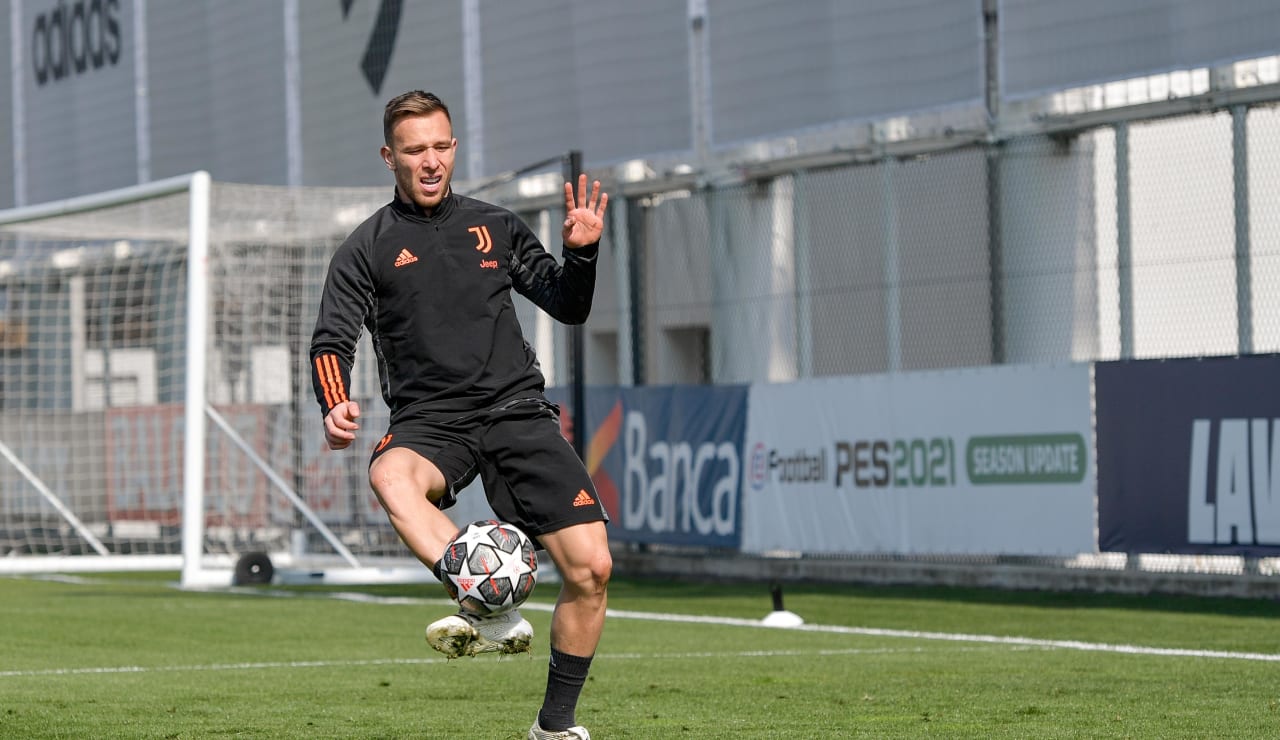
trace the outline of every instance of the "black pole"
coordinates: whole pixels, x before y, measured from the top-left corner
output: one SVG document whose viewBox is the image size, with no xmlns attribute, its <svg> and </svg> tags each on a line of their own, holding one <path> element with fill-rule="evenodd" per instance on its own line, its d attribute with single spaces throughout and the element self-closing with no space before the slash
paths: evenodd
<svg viewBox="0 0 1280 740">
<path fill-rule="evenodd" d="M 584 330 L 582 323 L 570 326 L 571 384 L 571 408 L 574 449 L 582 460 L 586 460 L 587 423 L 585 403 Z M 565 178 L 576 191 L 579 177 L 582 172 L 582 155 L 580 150 L 571 150 L 565 157 L 563 165 Z M 585 207 L 585 202 L 577 205 Z"/>
<path fill-rule="evenodd" d="M 633 386 L 644 386 L 647 381 L 646 367 L 645 314 L 647 305 L 645 268 L 648 231 L 647 226 L 648 207 L 642 205 L 641 199 L 627 199 L 622 205 L 627 208 L 628 285 L 630 312 L 629 330 L 631 345 L 631 381 Z"/>
</svg>

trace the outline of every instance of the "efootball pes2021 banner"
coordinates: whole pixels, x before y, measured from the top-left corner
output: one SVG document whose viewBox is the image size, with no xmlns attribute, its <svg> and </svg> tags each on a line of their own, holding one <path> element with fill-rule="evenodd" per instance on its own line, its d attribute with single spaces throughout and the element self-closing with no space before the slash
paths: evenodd
<svg viewBox="0 0 1280 740">
<path fill-rule="evenodd" d="M 610 538 L 616 541 L 737 548 L 740 541 L 741 492 L 743 476 L 742 448 L 746 423 L 747 386 L 669 386 L 633 388 L 587 388 L 586 395 L 588 427 L 585 462 L 610 518 Z M 564 388 L 548 391 L 548 397 L 565 407 L 561 425 L 570 415 Z"/>
<path fill-rule="evenodd" d="M 1097 363 L 1095 371 L 1097 413 L 1099 541 L 1102 551 L 1275 556 L 1280 553 L 1280 356 L 1266 356 Z"/>
<path fill-rule="evenodd" d="M 1095 551 L 1089 368 L 1085 365 L 1066 366 L 1014 366 L 824 379 L 752 387 L 747 424 L 747 478 L 744 484 L 742 550 L 750 552 L 787 551 L 817 554 L 1002 554 L 1061 555 Z"/>
</svg>

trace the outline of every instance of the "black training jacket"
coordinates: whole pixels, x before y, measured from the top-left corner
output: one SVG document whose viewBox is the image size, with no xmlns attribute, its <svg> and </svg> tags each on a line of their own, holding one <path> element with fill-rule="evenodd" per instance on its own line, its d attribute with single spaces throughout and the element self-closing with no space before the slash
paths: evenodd
<svg viewBox="0 0 1280 740">
<path fill-rule="evenodd" d="M 563 250 L 563 266 L 547 252 L 528 227 L 508 210 L 470 198 L 450 194 L 427 216 L 419 207 L 394 199 L 356 228 L 331 258 L 310 349 L 313 387 L 324 414 L 348 397 L 350 374 L 361 329 L 368 329 L 376 355 L 382 394 L 394 421 L 412 414 L 447 417 L 484 409 L 508 399 L 541 391 L 545 383 L 532 347 L 525 341 L 510 294 L 512 288 L 562 323 L 583 323 L 590 314 L 599 244 Z"/>
</svg>

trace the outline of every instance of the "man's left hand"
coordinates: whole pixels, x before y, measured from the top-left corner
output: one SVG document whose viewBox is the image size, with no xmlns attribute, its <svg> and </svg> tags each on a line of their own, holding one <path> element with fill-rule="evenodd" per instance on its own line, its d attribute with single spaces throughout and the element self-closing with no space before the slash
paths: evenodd
<svg viewBox="0 0 1280 740">
<path fill-rule="evenodd" d="M 566 216 L 562 232 L 563 243 L 570 248 L 578 248 L 599 242 L 603 231 L 603 218 L 608 200 L 608 194 L 600 191 L 600 181 L 594 181 L 588 199 L 587 184 L 587 176 L 583 174 L 579 177 L 576 200 L 571 182 L 566 182 L 564 188 L 565 192 Z"/>
</svg>

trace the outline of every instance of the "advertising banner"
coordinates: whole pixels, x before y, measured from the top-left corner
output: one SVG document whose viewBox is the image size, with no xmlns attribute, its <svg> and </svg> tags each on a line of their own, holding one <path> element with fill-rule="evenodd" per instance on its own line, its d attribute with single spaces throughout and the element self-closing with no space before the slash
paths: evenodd
<svg viewBox="0 0 1280 740">
<path fill-rule="evenodd" d="M 996 554 L 1063 555 L 1095 550 L 1089 369 L 1087 365 L 1003 367 L 814 380 L 789 384 L 752 386 L 747 423 L 747 471 L 743 499 L 743 550 L 752 552 L 789 551 L 817 554 Z"/>
<path fill-rule="evenodd" d="M 635 388 L 587 388 L 586 397 L 588 423 L 586 463 L 610 518 L 610 538 L 615 541 L 737 548 L 740 542 L 741 494 L 743 471 L 741 453 L 746 425 L 747 386 L 671 386 Z M 571 418 L 567 408 L 567 389 L 555 389 L 547 395 L 566 407 L 562 423 Z"/>
<path fill-rule="evenodd" d="M 33 424 L 25 409 L 7 409 L 0 422 L 0 441 L 35 478 L 85 521 L 100 522 L 106 505 L 101 469 L 104 454 L 103 416 L 101 412 L 78 412 L 41 409 L 39 424 Z M 22 471 L 5 457 L 0 457 L 0 531 L 12 535 L 32 522 L 58 520 L 59 515 Z"/>
<path fill-rule="evenodd" d="M 380 401 L 362 406 L 361 425 L 364 432 L 351 447 L 344 450 L 330 450 L 324 440 L 321 416 L 306 408 L 302 421 L 303 430 L 294 443 L 293 435 L 294 418 L 286 406 L 262 406 L 265 416 L 259 429 L 237 426 L 237 431 L 245 440 L 265 447 L 264 458 L 281 479 L 287 482 L 318 518 L 327 525 L 383 527 L 388 524 L 386 515 L 369 482 L 369 455 L 388 426 L 389 413 Z M 295 522 L 297 509 L 282 492 L 272 486 L 269 490 L 271 521 L 278 524 Z M 229 452 L 247 465 L 247 458 L 236 449 Z M 216 454 L 222 449 L 216 443 L 211 450 Z M 236 418 L 227 418 L 234 425 Z"/>
<path fill-rule="evenodd" d="M 1273 557 L 1280 553 L 1280 380 L 1280 355 L 1186 360 L 1110 362 L 1096 364 L 1099 542 L 1102 551 L 1197 554 L 1251 554 Z"/>
<path fill-rule="evenodd" d="M 12 18 L 5 51 L 18 72 L 11 80 L 14 108 L 6 104 L 5 117 L 9 117 L 22 146 L 14 150 L 13 168 L 20 170 L 25 192 L 14 193 L 25 205 L 137 183 L 137 136 L 134 16 L 138 3 L 119 0 L 31 0 L 21 3 L 5 3 L 2 12 Z"/>
<path fill-rule="evenodd" d="M 176 526 L 181 522 L 183 503 L 184 409 L 179 404 L 112 408 L 105 412 L 106 435 L 107 513 L 110 521 L 149 521 Z M 268 524 L 269 481 L 222 433 L 209 435 L 204 500 L 207 525 L 258 528 Z M 261 455 L 266 446 L 267 407 L 235 404 L 219 409 L 225 417 Z"/>
</svg>

